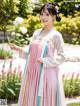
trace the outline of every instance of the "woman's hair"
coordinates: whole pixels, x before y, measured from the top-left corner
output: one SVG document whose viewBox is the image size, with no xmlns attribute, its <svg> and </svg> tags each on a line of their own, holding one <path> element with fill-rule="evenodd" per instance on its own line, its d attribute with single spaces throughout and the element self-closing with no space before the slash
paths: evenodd
<svg viewBox="0 0 80 106">
<path fill-rule="evenodd" d="M 50 14 L 52 15 L 56 15 L 56 21 L 59 21 L 57 22 L 61 21 L 61 17 L 59 15 L 59 10 L 58 9 L 59 5 L 56 3 L 52 3 L 54 2 L 50 3 L 47 3 L 42 6 L 40 10 L 40 14 L 43 12 L 41 11 L 45 11 L 47 9 Z"/>
</svg>

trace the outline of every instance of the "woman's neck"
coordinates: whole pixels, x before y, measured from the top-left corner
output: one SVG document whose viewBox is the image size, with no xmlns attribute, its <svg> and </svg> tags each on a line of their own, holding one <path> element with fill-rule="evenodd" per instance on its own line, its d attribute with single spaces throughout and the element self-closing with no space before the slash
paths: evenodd
<svg viewBox="0 0 80 106">
<path fill-rule="evenodd" d="M 53 24 L 52 26 L 47 26 L 43 27 L 41 32 L 42 36 L 43 36 L 47 35 L 53 28 Z"/>
<path fill-rule="evenodd" d="M 51 26 L 44 26 L 43 29 L 44 30 L 47 32 L 51 30 L 53 27 L 53 25 L 49 25 Z"/>
</svg>

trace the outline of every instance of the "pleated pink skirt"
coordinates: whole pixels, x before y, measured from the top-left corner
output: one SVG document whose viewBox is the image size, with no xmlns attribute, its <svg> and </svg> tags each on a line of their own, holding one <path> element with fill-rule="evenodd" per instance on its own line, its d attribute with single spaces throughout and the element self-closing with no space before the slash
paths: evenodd
<svg viewBox="0 0 80 106">
<path fill-rule="evenodd" d="M 32 44 L 30 49 L 30 53 L 28 61 L 27 66 L 24 71 L 22 82 L 20 92 L 18 103 L 18 106 L 57 106 L 57 86 L 58 78 L 57 74 L 58 68 L 43 68 L 42 71 L 44 71 L 43 83 L 43 87 L 40 89 L 44 89 L 43 90 L 41 98 L 42 102 L 41 104 L 37 104 L 38 90 L 39 82 L 40 72 L 41 64 L 37 62 L 37 59 L 41 56 L 42 48 L 40 44 L 41 43 L 36 42 Z M 49 49 L 48 53 L 51 52 Z M 62 106 L 61 104 L 60 106 Z"/>
</svg>

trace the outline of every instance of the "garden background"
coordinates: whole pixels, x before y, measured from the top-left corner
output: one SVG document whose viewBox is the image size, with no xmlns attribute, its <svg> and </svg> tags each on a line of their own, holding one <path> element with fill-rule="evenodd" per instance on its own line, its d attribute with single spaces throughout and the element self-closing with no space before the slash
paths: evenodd
<svg viewBox="0 0 80 106">
<path fill-rule="evenodd" d="M 60 7 L 59 11 L 62 18 L 63 19 L 59 22 L 56 22 L 54 23 L 57 30 L 60 31 L 64 39 L 65 44 L 64 48 L 66 52 L 66 54 L 70 57 L 70 61 L 69 61 L 65 63 L 60 67 L 62 71 L 62 76 L 64 84 L 64 89 L 66 98 L 66 102 L 68 105 L 69 106 L 80 106 L 80 55 L 79 57 L 80 53 L 80 1 L 78 0 L 66 0 L 68 1 L 62 0 L 41 0 L 37 1 L 31 0 L 0 0 L 0 99 L 7 99 L 7 101 L 9 105 L 10 106 L 13 104 L 11 103 L 17 103 L 12 105 L 14 106 L 18 105 L 17 104 L 18 97 L 21 84 L 21 80 L 25 64 L 25 60 L 20 58 L 19 56 L 19 52 L 17 52 L 11 49 L 10 47 L 10 43 L 13 43 L 27 50 L 30 42 L 30 40 L 35 29 L 41 28 L 42 25 L 41 25 L 39 17 L 39 12 L 40 6 L 47 2 L 56 2 L 58 3 Z M 72 104 L 71 102 L 72 99 Z"/>
</svg>

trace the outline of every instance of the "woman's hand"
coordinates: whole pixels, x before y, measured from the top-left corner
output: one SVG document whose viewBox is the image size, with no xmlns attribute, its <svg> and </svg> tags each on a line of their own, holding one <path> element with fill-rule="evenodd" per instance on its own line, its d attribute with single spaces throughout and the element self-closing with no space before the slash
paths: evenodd
<svg viewBox="0 0 80 106">
<path fill-rule="evenodd" d="M 41 65 L 43 62 L 42 58 L 38 58 L 37 62 L 38 61 Z"/>
<path fill-rule="evenodd" d="M 20 48 L 16 45 L 12 43 L 10 43 L 10 48 L 16 50 L 17 52 Z"/>
</svg>

